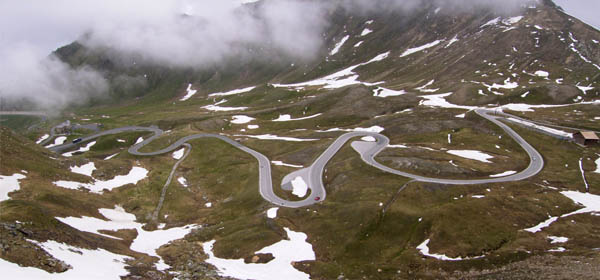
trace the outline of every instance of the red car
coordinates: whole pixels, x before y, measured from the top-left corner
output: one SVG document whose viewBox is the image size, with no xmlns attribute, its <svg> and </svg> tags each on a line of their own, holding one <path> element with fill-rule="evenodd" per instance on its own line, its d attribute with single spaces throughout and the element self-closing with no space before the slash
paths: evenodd
<svg viewBox="0 0 600 280">
<path fill-rule="evenodd" d="M 316 198 L 315 196 L 315 201 L 319 201 L 320 199 L 321 198 L 317 196 Z"/>
</svg>

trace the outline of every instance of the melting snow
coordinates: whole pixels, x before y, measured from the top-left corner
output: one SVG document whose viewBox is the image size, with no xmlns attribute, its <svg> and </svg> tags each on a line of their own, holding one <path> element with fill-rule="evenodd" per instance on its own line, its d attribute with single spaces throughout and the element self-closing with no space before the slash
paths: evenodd
<svg viewBox="0 0 600 280">
<path fill-rule="evenodd" d="M 548 250 L 548 252 L 563 252 L 567 250 L 563 247 L 559 247 L 557 248 Z"/>
<path fill-rule="evenodd" d="M 115 153 L 115 154 L 105 157 L 104 160 L 109 160 L 113 158 L 119 154 L 120 153 Z"/>
<path fill-rule="evenodd" d="M 360 46 L 364 41 L 361 41 L 357 43 L 353 46 L 356 48 Z"/>
<path fill-rule="evenodd" d="M 533 227 L 524 229 L 526 231 L 533 233 L 540 231 L 544 228 L 547 227 L 558 219 L 558 217 L 548 217 L 550 218 Z"/>
<path fill-rule="evenodd" d="M 257 87 L 253 86 L 251 87 L 244 88 L 242 89 L 238 89 L 226 92 L 222 92 L 214 93 L 208 95 L 209 97 L 222 96 L 226 96 L 239 94 L 249 92 L 256 88 Z"/>
<path fill-rule="evenodd" d="M 366 28 L 361 32 L 360 36 L 365 36 L 373 32 L 371 29 Z"/>
<path fill-rule="evenodd" d="M 245 124 L 250 122 L 256 119 L 248 116 L 242 115 L 234 115 L 233 117 L 232 115 L 232 119 L 231 123 L 238 124 Z"/>
<path fill-rule="evenodd" d="M 50 137 L 48 136 L 50 135 L 46 134 L 42 136 L 36 141 L 36 144 L 39 144 Z"/>
<path fill-rule="evenodd" d="M 388 57 L 390 52 L 386 52 L 381 54 L 366 62 L 355 65 L 339 71 L 330 75 L 310 81 L 292 84 L 273 84 L 273 86 L 278 87 L 296 88 L 300 88 L 312 86 L 320 86 L 326 89 L 335 89 L 344 87 L 350 85 L 358 84 L 362 84 L 368 86 L 373 86 L 381 83 L 370 83 L 362 82 L 358 80 L 359 76 L 353 71 L 357 68 L 374 62 L 380 61 Z"/>
<path fill-rule="evenodd" d="M 306 242 L 307 235 L 301 232 L 294 232 L 288 228 L 284 228 L 287 233 L 289 240 L 282 240 L 272 245 L 266 247 L 256 252 L 256 254 L 264 254 L 271 253 L 274 259 L 267 263 L 263 264 L 246 264 L 243 259 L 224 259 L 216 257 L 212 251 L 215 240 L 204 243 L 203 248 L 205 252 L 209 257 L 204 261 L 217 267 L 220 276 L 244 279 L 278 280 L 282 279 L 297 280 L 310 279 L 310 275 L 297 270 L 292 266 L 292 262 L 297 262 L 314 260 L 317 259 L 310 243 Z"/>
<path fill-rule="evenodd" d="M 64 144 L 67 138 L 66 136 L 60 136 L 54 139 L 54 143 L 46 146 L 44 147 L 49 148 L 56 146 Z"/>
<path fill-rule="evenodd" d="M 300 168 L 304 167 L 302 165 L 298 165 L 288 164 L 281 161 L 271 161 L 272 164 L 279 166 L 284 166 L 296 168 Z"/>
<path fill-rule="evenodd" d="M 440 260 L 449 261 L 460 261 L 464 259 L 460 257 L 453 258 L 442 254 L 440 254 L 430 253 L 428 246 L 428 244 L 430 241 L 430 239 L 426 240 L 416 247 L 420 252 L 423 255 L 429 257 L 435 258 Z M 479 257 L 474 257 L 476 258 L 480 258 L 484 256 L 477 256 Z M 464 258 L 467 259 L 472 259 L 470 258 Z"/>
<path fill-rule="evenodd" d="M 518 173 L 515 171 L 507 171 L 502 173 L 491 175 L 489 176 L 491 177 L 502 177 L 512 175 Z"/>
<path fill-rule="evenodd" d="M 545 78 L 549 77 L 549 73 L 545 71 L 539 70 L 534 73 L 534 74 L 539 77 L 543 77 Z"/>
<path fill-rule="evenodd" d="M 551 240 L 551 244 L 558 243 L 564 243 L 568 242 L 569 238 L 565 237 L 550 236 L 546 237 Z"/>
<path fill-rule="evenodd" d="M 317 114 L 305 117 L 297 118 L 292 118 L 290 114 L 285 114 L 281 115 L 281 113 L 278 118 L 272 121 L 277 122 L 282 122 L 291 121 L 304 120 L 318 117 L 319 116 L 323 114 L 319 113 Z"/>
<path fill-rule="evenodd" d="M 539 125 L 529 122 L 514 118 L 509 117 L 507 120 L 524 125 L 530 127 L 544 131 L 549 133 L 552 134 L 563 137 L 570 138 L 572 137 L 572 134 L 564 131 L 547 127 Z"/>
<path fill-rule="evenodd" d="M 25 179 L 26 177 L 27 176 L 20 174 L 16 173 L 10 176 L 6 176 L 0 175 L 0 201 L 2 201 L 10 199 L 11 198 L 7 195 L 11 192 L 16 191 L 20 189 L 20 185 L 19 180 Z"/>
<path fill-rule="evenodd" d="M 71 172 L 75 173 L 80 174 L 91 177 L 94 170 L 96 170 L 96 168 L 94 162 L 89 162 L 89 163 L 79 166 L 74 166 L 70 167 Z"/>
<path fill-rule="evenodd" d="M 596 170 L 592 172 L 599 173 L 600 175 L 600 156 L 595 162 L 596 166 Z"/>
<path fill-rule="evenodd" d="M 301 176 L 297 176 L 296 178 L 291 181 L 292 187 L 293 187 L 292 194 L 293 194 L 301 198 L 306 196 L 308 190 L 308 186 Z"/>
<path fill-rule="evenodd" d="M 446 44 L 445 48 L 451 47 L 450 46 L 459 41 L 459 38 L 458 40 L 457 35 L 455 35 L 452 39 L 448 41 L 447 46 Z"/>
<path fill-rule="evenodd" d="M 478 108 L 474 106 L 467 106 L 452 104 L 445 100 L 445 97 L 452 95 L 452 93 L 442 93 L 444 94 L 427 95 L 423 95 L 419 97 L 426 99 L 420 101 L 419 105 L 429 106 L 434 107 L 451 108 L 460 109 L 473 110 Z"/>
<path fill-rule="evenodd" d="M 559 216 L 562 218 L 577 214 L 590 213 L 600 212 L 600 195 L 596 195 L 588 193 L 583 193 L 575 191 L 562 191 L 560 193 L 567 197 L 577 204 L 584 206 L 584 207 L 578 210 Z M 524 230 L 534 233 L 540 231 L 544 228 L 547 227 L 552 223 L 556 221 L 560 217 L 550 217 L 549 219 L 533 227 L 525 229 Z"/>
<path fill-rule="evenodd" d="M 344 44 L 350 37 L 351 36 L 347 35 L 341 39 L 335 46 L 334 48 L 330 53 L 332 56 L 339 52 L 339 51 Z"/>
<path fill-rule="evenodd" d="M 376 139 L 372 136 L 365 136 L 361 138 L 362 141 L 371 142 L 376 142 Z"/>
<path fill-rule="evenodd" d="M 271 219 L 273 219 L 277 217 L 277 212 L 279 208 L 280 207 L 274 207 L 267 210 L 267 217 Z"/>
<path fill-rule="evenodd" d="M 177 178 L 177 181 L 184 187 L 188 187 L 187 181 L 186 178 L 182 177 L 178 177 L 180 178 Z"/>
<path fill-rule="evenodd" d="M 403 90 L 400 90 L 398 91 L 385 88 L 381 87 L 378 87 L 372 91 L 374 92 L 373 96 L 382 98 L 389 97 L 398 96 L 406 94 L 407 93 Z"/>
<path fill-rule="evenodd" d="M 180 101 L 185 101 L 187 100 L 197 93 L 197 90 L 194 90 L 191 88 L 192 86 L 191 82 L 188 86 L 186 90 L 187 92 L 185 96 L 180 99 Z"/>
<path fill-rule="evenodd" d="M 594 87 L 588 86 L 580 86 L 579 84 L 575 86 L 577 87 L 577 88 L 582 91 L 585 96 L 587 93 L 587 91 L 594 89 Z"/>
<path fill-rule="evenodd" d="M 70 157 L 74 155 L 76 153 L 85 152 L 89 151 L 92 146 L 96 144 L 96 141 L 92 141 L 92 142 L 87 143 L 87 145 L 83 147 L 81 147 L 77 150 L 69 152 L 63 153 L 62 155 L 66 157 Z"/>
<path fill-rule="evenodd" d="M 500 17 L 496 17 L 498 18 L 495 18 L 480 26 L 480 28 L 483 28 L 487 26 L 490 26 L 498 24 L 500 21 Z"/>
<path fill-rule="evenodd" d="M 515 16 L 517 17 L 512 17 L 504 20 L 501 22 L 507 25 L 511 25 L 517 23 L 524 18 L 522 17 L 524 16 Z"/>
<path fill-rule="evenodd" d="M 485 198 L 485 195 L 473 195 L 470 197 L 478 199 Z"/>
<path fill-rule="evenodd" d="M 278 140 L 295 142 L 316 141 L 320 139 L 304 139 L 289 137 L 285 137 L 274 135 L 269 134 L 266 134 L 262 135 L 235 135 L 233 136 L 242 137 L 246 137 L 264 140 Z"/>
<path fill-rule="evenodd" d="M 57 181 L 53 183 L 57 186 L 70 189 L 74 189 L 85 188 L 89 190 L 94 193 L 102 194 L 105 189 L 109 190 L 129 184 L 137 184 L 141 180 L 147 177 L 148 172 L 145 168 L 139 167 L 133 167 L 127 175 L 119 175 L 110 180 L 105 181 L 97 180 L 95 179 L 93 183 L 84 183 L 69 181 Z"/>
<path fill-rule="evenodd" d="M 160 247 L 174 240 L 180 239 L 199 226 L 193 224 L 182 227 L 172 228 L 165 230 L 146 231 L 142 228 L 143 224 L 135 222 L 136 218 L 135 215 L 126 212 L 123 208 L 116 206 L 115 209 L 109 209 L 103 208 L 98 210 L 102 215 L 108 219 L 108 221 L 86 216 L 80 217 L 71 217 L 63 218 L 57 217 L 57 219 L 64 223 L 81 231 L 88 232 L 119 240 L 119 238 L 97 232 L 100 230 L 107 230 L 134 229 L 138 232 L 137 236 L 130 245 L 131 250 L 146 254 L 150 256 L 158 257 L 159 261 L 156 265 L 158 270 L 163 270 L 169 268 L 155 251 Z"/>
<path fill-rule="evenodd" d="M 472 150 L 448 150 L 447 153 L 462 157 L 479 161 L 486 163 L 490 163 L 492 162 L 488 160 L 494 157 L 490 155 L 480 151 Z"/>
<path fill-rule="evenodd" d="M 249 108 L 247 107 L 227 107 L 217 106 L 224 103 L 228 101 L 224 99 L 214 104 L 208 105 L 201 107 L 202 108 L 211 111 L 236 111 L 245 110 Z"/>
<path fill-rule="evenodd" d="M 334 128 L 326 130 L 317 130 L 317 132 L 336 132 L 340 131 L 349 132 L 370 132 L 379 133 L 383 131 L 384 129 L 383 127 L 379 126 L 371 126 L 373 127 L 365 128 L 360 127 L 351 129 L 346 129 Z"/>
<path fill-rule="evenodd" d="M 0 258 L 0 269 L 1 273 L 10 279 L 64 279 L 71 280 L 88 279 L 92 280 L 97 279 L 118 279 L 129 274 L 129 271 L 124 268 L 126 267 L 125 260 L 131 257 L 112 253 L 103 249 L 92 250 L 80 248 L 50 240 L 42 243 L 34 242 L 55 258 L 63 261 L 72 267 L 66 271 L 61 273 L 49 273 L 43 270 L 32 267 L 23 267 Z"/>
<path fill-rule="evenodd" d="M 424 93 L 431 93 L 435 92 L 439 90 L 439 88 L 435 89 L 427 89 L 427 87 L 432 85 L 435 81 L 436 80 L 432 80 L 430 81 L 424 85 L 420 87 L 414 88 L 417 90 Z"/>
<path fill-rule="evenodd" d="M 185 148 L 182 148 L 172 153 L 172 157 L 177 160 L 181 159 L 183 157 L 185 150 Z"/>
<path fill-rule="evenodd" d="M 410 48 L 408 49 L 400 55 L 400 57 L 404 57 L 433 47 L 437 45 L 443 41 L 441 40 L 437 40 L 430 43 L 425 44 L 425 45 L 413 48 Z"/>
<path fill-rule="evenodd" d="M 144 138 L 143 137 L 139 137 L 136 141 L 135 144 L 138 144 L 144 141 Z"/>
<path fill-rule="evenodd" d="M 250 129 L 258 129 L 259 127 L 259 125 L 247 125 L 247 128 Z"/>
</svg>

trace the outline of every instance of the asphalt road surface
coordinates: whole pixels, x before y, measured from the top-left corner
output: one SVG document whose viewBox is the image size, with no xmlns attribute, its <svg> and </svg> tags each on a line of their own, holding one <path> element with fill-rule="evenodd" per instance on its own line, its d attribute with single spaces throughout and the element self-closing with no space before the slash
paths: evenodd
<svg viewBox="0 0 600 280">
<path fill-rule="evenodd" d="M 296 201 L 291 201 L 281 198 L 274 193 L 272 181 L 270 160 L 266 156 L 235 141 L 223 135 L 215 134 L 197 134 L 183 137 L 167 147 L 153 152 L 139 152 L 140 149 L 162 135 L 163 131 L 156 127 L 147 127 L 131 126 L 113 129 L 84 137 L 79 144 L 68 143 L 50 148 L 52 150 L 59 153 L 78 147 L 78 145 L 106 135 L 135 131 L 142 131 L 153 132 L 152 136 L 140 143 L 134 145 L 129 148 L 128 153 L 139 156 L 151 156 L 164 154 L 173 151 L 192 140 L 202 138 L 215 138 L 223 141 L 251 155 L 258 160 L 259 168 L 259 193 L 266 200 L 276 205 L 293 208 L 308 206 L 323 201 L 326 197 L 326 191 L 322 181 L 325 166 L 338 151 L 350 140 L 356 137 L 371 136 L 375 138 L 376 142 L 355 141 L 351 145 L 360 155 L 364 162 L 382 171 L 410 178 L 416 181 L 458 185 L 467 185 L 517 181 L 525 179 L 535 175 L 543 168 L 544 163 L 540 153 L 508 126 L 498 120 L 506 115 L 493 115 L 495 111 L 479 109 L 475 113 L 499 126 L 510 136 L 526 151 L 530 158 L 530 163 L 527 168 L 515 174 L 503 177 L 465 180 L 433 178 L 416 175 L 392 169 L 377 162 L 374 158 L 389 145 L 389 138 L 379 133 L 365 132 L 349 132 L 340 136 L 308 167 L 294 172 L 286 176 L 282 182 L 282 186 L 287 185 L 288 190 L 291 180 L 299 176 L 306 182 L 310 190 L 310 194 L 302 200 Z"/>
</svg>

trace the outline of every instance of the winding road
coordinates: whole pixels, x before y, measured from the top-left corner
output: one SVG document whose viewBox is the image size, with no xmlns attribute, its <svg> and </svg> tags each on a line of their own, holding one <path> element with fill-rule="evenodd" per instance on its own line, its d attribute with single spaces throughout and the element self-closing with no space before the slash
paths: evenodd
<svg viewBox="0 0 600 280">
<path fill-rule="evenodd" d="M 530 158 L 530 162 L 527 168 L 515 174 L 503 177 L 465 180 L 451 179 L 444 179 L 421 176 L 392 169 L 377 162 L 374 158 L 389 145 L 389 138 L 379 133 L 367 132 L 349 132 L 340 136 L 308 167 L 293 172 L 284 177 L 282 184 L 283 189 L 290 189 L 292 180 L 300 176 L 307 184 L 311 191 L 307 197 L 299 201 L 290 201 L 277 196 L 273 189 L 270 160 L 266 156 L 223 135 L 215 134 L 198 134 L 186 136 L 165 148 L 151 152 L 139 152 L 140 149 L 162 135 L 163 131 L 157 127 L 147 127 L 131 126 L 112 129 L 84 137 L 79 144 L 95 139 L 102 136 L 116 134 L 124 132 L 139 132 L 143 131 L 152 132 L 152 136 L 139 143 L 132 146 L 128 149 L 128 153 L 139 156 L 151 156 L 165 154 L 187 144 L 191 140 L 203 138 L 217 138 L 253 156 L 259 162 L 259 193 L 266 200 L 276 205 L 293 208 L 304 207 L 323 201 L 327 195 L 323 182 L 323 174 L 326 165 L 341 148 L 352 138 L 370 136 L 375 138 L 377 142 L 354 141 L 351 146 L 360 154 L 362 160 L 368 164 L 382 171 L 410 178 L 416 181 L 444 184 L 467 185 L 505 182 L 522 180 L 535 175 L 542 170 L 544 164 L 543 159 L 539 152 L 508 126 L 500 121 L 502 117 L 497 115 L 491 110 L 478 109 L 474 111 L 480 116 L 492 122 L 500 127 L 510 136 L 526 151 Z M 60 153 L 64 151 L 78 147 L 78 144 L 68 143 L 50 148 L 50 150 Z M 187 146 L 189 151 L 192 146 Z"/>
</svg>

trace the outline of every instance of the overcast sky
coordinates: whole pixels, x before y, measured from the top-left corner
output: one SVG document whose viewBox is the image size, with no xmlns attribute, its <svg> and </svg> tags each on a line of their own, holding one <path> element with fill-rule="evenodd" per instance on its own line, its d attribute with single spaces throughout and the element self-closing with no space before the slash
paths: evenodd
<svg viewBox="0 0 600 280">
<path fill-rule="evenodd" d="M 555 3 L 560 6 L 569 14 L 585 22 L 599 30 L 600 30 L 600 0 L 554 0 Z"/>
</svg>

